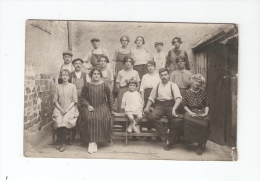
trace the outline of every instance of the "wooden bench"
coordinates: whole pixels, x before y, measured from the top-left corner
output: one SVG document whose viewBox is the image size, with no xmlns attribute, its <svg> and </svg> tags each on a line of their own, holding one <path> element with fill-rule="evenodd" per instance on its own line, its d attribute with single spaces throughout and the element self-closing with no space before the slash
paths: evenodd
<svg viewBox="0 0 260 181">
<path fill-rule="evenodd" d="M 157 131 L 153 130 L 142 130 L 142 124 L 146 123 L 150 124 L 149 123 L 148 119 L 144 116 L 141 121 L 141 133 L 128 133 L 126 129 L 127 128 L 129 124 L 129 120 L 128 119 L 125 115 L 124 113 L 116 113 L 113 118 L 114 121 L 113 126 L 113 136 L 121 136 L 125 137 L 125 144 L 129 143 L 128 142 L 128 137 L 131 136 L 137 136 L 154 137 L 159 136 L 159 134 Z M 168 120 L 166 116 L 164 116 L 159 120 L 163 123 L 167 124 Z M 180 118 L 180 121 L 182 121 L 182 118 Z"/>
</svg>

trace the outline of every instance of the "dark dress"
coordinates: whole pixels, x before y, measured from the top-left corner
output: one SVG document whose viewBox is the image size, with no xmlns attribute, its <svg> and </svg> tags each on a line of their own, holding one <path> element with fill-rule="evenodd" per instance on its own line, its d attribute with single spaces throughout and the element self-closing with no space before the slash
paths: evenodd
<svg viewBox="0 0 260 181">
<path fill-rule="evenodd" d="M 205 144 L 209 138 L 210 132 L 209 124 L 210 120 L 209 115 L 203 118 L 199 117 L 200 114 L 204 114 L 205 112 L 205 108 L 210 106 L 209 105 L 208 99 L 206 93 L 206 92 L 200 89 L 198 92 L 194 92 L 188 89 L 185 93 L 183 101 L 183 105 L 188 107 L 190 110 L 198 115 L 198 117 L 193 117 L 186 113 L 183 120 L 184 120 L 184 139 L 190 141 L 196 142 L 198 143 Z"/>
<path fill-rule="evenodd" d="M 94 142 L 105 142 L 111 140 L 111 132 L 113 124 L 112 118 L 111 111 L 115 111 L 115 106 L 113 98 L 110 90 L 108 86 L 104 83 L 96 85 L 87 82 L 82 89 L 81 96 L 80 100 L 82 105 L 80 109 L 80 135 L 83 143 Z M 94 108 L 93 112 L 88 112 L 88 105 L 90 105 Z"/>
</svg>

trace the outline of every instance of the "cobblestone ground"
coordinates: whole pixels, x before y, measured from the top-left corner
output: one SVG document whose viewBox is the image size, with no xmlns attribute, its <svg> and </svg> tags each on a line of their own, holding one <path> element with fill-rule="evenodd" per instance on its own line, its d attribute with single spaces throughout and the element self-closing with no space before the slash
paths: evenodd
<svg viewBox="0 0 260 181">
<path fill-rule="evenodd" d="M 231 148 L 225 146 L 221 146 L 212 142 L 208 141 L 202 156 L 195 155 L 197 144 L 185 145 L 182 140 L 169 151 L 165 151 L 163 148 L 164 144 L 159 142 L 155 141 L 155 137 L 151 142 L 145 142 L 144 139 L 139 137 L 137 142 L 130 139 L 127 145 L 123 142 L 123 137 L 117 137 L 113 139 L 113 144 L 107 143 L 98 143 L 98 152 L 93 154 L 88 154 L 86 146 L 78 146 L 77 142 L 73 142 L 72 145 L 67 145 L 65 152 L 60 152 L 54 148 L 57 146 L 52 144 L 52 137 L 50 136 L 36 147 L 30 149 L 23 154 L 27 157 L 52 158 L 66 158 L 107 159 L 126 159 L 149 160 L 184 160 L 191 161 L 189 160 L 206 161 L 230 161 L 232 160 L 230 156 L 231 152 Z"/>
</svg>

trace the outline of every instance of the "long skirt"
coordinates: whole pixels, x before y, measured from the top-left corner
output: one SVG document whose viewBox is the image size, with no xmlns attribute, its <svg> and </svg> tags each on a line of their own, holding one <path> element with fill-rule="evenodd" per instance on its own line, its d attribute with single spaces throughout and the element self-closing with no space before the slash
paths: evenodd
<svg viewBox="0 0 260 181">
<path fill-rule="evenodd" d="M 122 100 L 124 93 L 128 91 L 128 87 L 126 86 L 122 87 L 119 89 L 119 91 L 117 99 L 117 112 L 119 113 L 123 113 L 124 111 L 125 110 L 121 108 Z"/>
<path fill-rule="evenodd" d="M 95 108 L 93 112 L 89 112 L 87 108 L 80 111 L 80 122 L 79 120 L 80 127 L 79 125 L 80 131 L 80 136 L 83 143 L 94 142 L 103 142 L 110 141 L 111 139 L 112 119 L 112 117 L 109 109 L 107 105 L 103 104 Z"/>
<path fill-rule="evenodd" d="M 137 71 L 139 75 L 140 79 L 141 81 L 143 76 L 144 75 L 148 73 L 148 72 L 147 68 L 145 64 L 141 64 L 143 65 L 134 65 L 133 69 Z"/>
<path fill-rule="evenodd" d="M 185 115 L 183 119 L 184 123 L 184 139 L 188 141 L 191 141 L 196 142 L 201 144 L 205 144 L 207 141 L 209 137 L 210 133 L 209 123 L 209 119 L 204 119 L 193 117 L 192 117 L 189 115 Z"/>
</svg>

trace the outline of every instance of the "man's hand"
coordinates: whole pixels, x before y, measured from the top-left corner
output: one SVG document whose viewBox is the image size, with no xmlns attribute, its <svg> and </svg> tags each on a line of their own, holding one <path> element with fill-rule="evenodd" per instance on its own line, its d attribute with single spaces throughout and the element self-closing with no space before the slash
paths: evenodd
<svg viewBox="0 0 260 181">
<path fill-rule="evenodd" d="M 178 117 L 178 115 L 176 113 L 175 109 L 172 109 L 172 116 L 174 117 Z"/>
<path fill-rule="evenodd" d="M 143 112 L 145 114 L 143 115 L 147 115 L 149 111 L 149 108 L 145 108 Z"/>
</svg>

